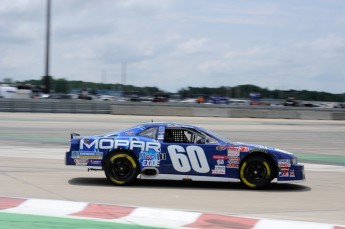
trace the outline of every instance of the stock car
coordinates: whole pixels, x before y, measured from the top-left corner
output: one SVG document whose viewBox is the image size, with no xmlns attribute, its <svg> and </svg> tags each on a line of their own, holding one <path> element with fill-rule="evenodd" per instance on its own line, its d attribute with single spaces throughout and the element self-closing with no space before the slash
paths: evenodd
<svg viewBox="0 0 345 229">
<path fill-rule="evenodd" d="M 210 181 L 225 182 L 240 182 L 246 187 L 252 189 L 259 189 L 267 187 L 275 178 L 278 183 L 303 181 L 305 178 L 303 165 L 298 164 L 296 155 L 279 149 L 257 145 L 234 142 L 208 130 L 192 125 L 173 123 L 156 123 L 152 122 L 127 129 L 101 135 L 83 137 L 76 133 L 71 134 L 70 148 L 65 157 L 65 164 L 69 166 L 83 166 L 90 170 L 104 170 L 106 178 L 115 185 L 130 185 L 137 179 L 170 180 Z"/>
</svg>

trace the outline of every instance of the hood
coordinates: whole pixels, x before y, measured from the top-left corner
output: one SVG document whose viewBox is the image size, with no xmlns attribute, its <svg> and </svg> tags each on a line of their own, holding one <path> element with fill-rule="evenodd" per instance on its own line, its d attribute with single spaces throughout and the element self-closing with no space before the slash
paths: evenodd
<svg viewBox="0 0 345 229">
<path fill-rule="evenodd" d="M 249 152 L 251 151 L 258 150 L 262 150 L 269 153 L 273 154 L 279 158 L 294 158 L 296 157 L 294 154 L 287 151 L 272 147 L 265 146 L 253 144 L 244 143 L 240 142 L 231 142 L 232 146 L 237 147 L 247 147 L 249 148 Z"/>
</svg>

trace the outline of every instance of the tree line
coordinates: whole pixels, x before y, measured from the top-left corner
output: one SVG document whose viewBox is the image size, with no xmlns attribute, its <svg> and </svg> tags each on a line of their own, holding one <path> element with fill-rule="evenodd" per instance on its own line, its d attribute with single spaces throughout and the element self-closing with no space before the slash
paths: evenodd
<svg viewBox="0 0 345 229">
<path fill-rule="evenodd" d="M 249 85 L 240 85 L 232 87 L 224 87 L 224 86 L 215 88 L 207 87 L 189 87 L 178 90 L 177 93 L 163 92 L 168 95 L 179 94 L 183 98 L 194 98 L 200 96 L 222 96 L 232 98 L 245 99 L 249 98 L 249 93 L 260 93 L 262 98 L 267 99 L 286 99 L 289 97 L 294 97 L 299 100 L 318 101 L 322 101 L 345 102 L 345 93 L 341 94 L 334 94 L 325 92 L 302 90 L 271 90 L 248 84 Z M 50 80 L 51 90 L 56 93 L 68 93 L 73 89 L 78 89 L 83 90 L 87 89 L 93 93 L 95 93 L 99 90 L 107 90 L 120 91 L 128 93 L 134 93 L 141 96 L 152 96 L 157 93 L 163 91 L 156 87 L 140 87 L 131 85 L 111 84 L 67 80 L 63 78 L 55 79 L 51 76 Z M 36 85 L 42 85 L 42 80 L 28 80 L 17 83 Z"/>
</svg>

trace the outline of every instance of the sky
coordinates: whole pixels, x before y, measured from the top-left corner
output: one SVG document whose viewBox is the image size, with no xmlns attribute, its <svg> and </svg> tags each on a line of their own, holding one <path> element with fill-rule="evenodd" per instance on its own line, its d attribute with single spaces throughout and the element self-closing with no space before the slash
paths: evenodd
<svg viewBox="0 0 345 229">
<path fill-rule="evenodd" d="M 253 84 L 268 89 L 293 90 L 311 90 L 345 94 L 345 0 L 259 0 L 255 1 L 221 0 L 52 0 L 50 73 L 52 77 L 103 83 L 123 83 L 138 86 L 154 86 L 166 91 L 174 92 L 187 87 L 230 87 L 246 84 Z M 7 78 L 17 81 L 42 78 L 45 73 L 45 52 L 46 0 L 0 0 L 0 81 Z M 120 76 L 124 62 L 126 75 L 125 80 Z"/>
</svg>

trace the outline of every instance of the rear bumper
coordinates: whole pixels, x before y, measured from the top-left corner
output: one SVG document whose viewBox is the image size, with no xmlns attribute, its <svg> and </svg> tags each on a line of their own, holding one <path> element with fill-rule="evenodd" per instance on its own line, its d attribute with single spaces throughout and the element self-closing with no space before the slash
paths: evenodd
<svg viewBox="0 0 345 229">
<path fill-rule="evenodd" d="M 90 153 L 86 153 L 89 155 L 87 156 L 77 154 L 80 153 L 77 151 L 69 151 L 71 152 L 66 152 L 65 157 L 65 165 L 70 166 L 83 166 L 91 168 L 102 169 L 102 160 L 99 152 L 93 153 L 96 155 L 90 155 Z M 82 153 L 84 153 L 85 152 L 80 152 Z"/>
<path fill-rule="evenodd" d="M 300 165 L 298 164 L 296 165 L 291 165 L 290 167 L 286 167 L 280 168 L 279 169 L 277 176 L 277 182 L 280 183 L 294 183 L 298 182 L 305 181 L 305 176 L 304 165 Z"/>
</svg>

